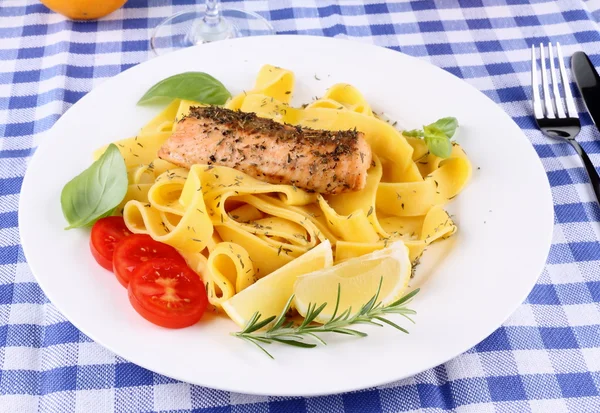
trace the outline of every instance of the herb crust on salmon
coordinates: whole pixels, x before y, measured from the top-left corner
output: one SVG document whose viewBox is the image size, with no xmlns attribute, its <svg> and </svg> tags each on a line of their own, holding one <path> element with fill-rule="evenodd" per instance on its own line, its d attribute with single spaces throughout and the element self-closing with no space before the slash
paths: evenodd
<svg viewBox="0 0 600 413">
<path fill-rule="evenodd" d="M 362 190 L 366 183 L 367 171 L 371 164 L 372 158 L 371 150 L 362 133 L 355 130 L 339 131 L 319 130 L 275 122 L 270 119 L 258 117 L 255 113 L 235 111 L 216 106 L 192 107 L 189 114 L 178 122 L 175 130 L 159 150 L 159 157 L 182 167 L 190 167 L 195 164 L 221 165 L 236 169 L 265 182 L 276 184 L 289 184 L 306 190 L 327 194 L 334 194 Z"/>
</svg>

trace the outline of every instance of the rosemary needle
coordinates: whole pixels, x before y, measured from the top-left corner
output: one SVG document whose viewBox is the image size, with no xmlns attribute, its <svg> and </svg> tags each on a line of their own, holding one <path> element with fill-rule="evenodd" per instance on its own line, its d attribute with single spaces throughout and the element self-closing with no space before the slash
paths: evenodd
<svg viewBox="0 0 600 413">
<path fill-rule="evenodd" d="M 418 293 L 419 289 L 414 290 L 392 303 L 385 306 L 378 300 L 383 280 L 382 276 L 376 294 L 353 315 L 351 307 L 338 314 L 342 287 L 338 284 L 337 296 L 334 311 L 330 319 L 324 324 L 313 323 L 314 319 L 326 308 L 327 302 L 320 305 L 309 304 L 306 315 L 302 323 L 297 325 L 290 321 L 286 317 L 294 297 L 293 294 L 288 300 L 282 312 L 277 316 L 273 316 L 263 319 L 259 312 L 255 312 L 242 330 L 231 334 L 255 345 L 269 357 L 274 358 L 263 345 L 275 342 L 302 348 L 314 348 L 319 343 L 325 345 L 325 341 L 316 334 L 323 333 L 334 333 L 360 337 L 364 337 L 368 334 L 348 327 L 358 324 L 366 324 L 380 326 L 386 324 L 408 334 L 407 330 L 385 317 L 390 314 L 399 314 L 414 323 L 410 316 L 416 314 L 415 310 L 407 309 L 406 304 Z M 317 343 L 303 340 L 310 337 Z"/>
</svg>

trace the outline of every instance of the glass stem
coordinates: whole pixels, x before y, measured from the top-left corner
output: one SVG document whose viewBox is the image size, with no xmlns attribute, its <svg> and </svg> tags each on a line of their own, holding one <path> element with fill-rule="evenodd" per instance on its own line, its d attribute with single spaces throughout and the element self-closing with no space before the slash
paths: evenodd
<svg viewBox="0 0 600 413">
<path fill-rule="evenodd" d="M 206 0 L 206 8 L 205 15 L 203 19 L 206 24 L 210 26 L 215 26 L 219 24 L 221 20 L 220 0 Z"/>
</svg>

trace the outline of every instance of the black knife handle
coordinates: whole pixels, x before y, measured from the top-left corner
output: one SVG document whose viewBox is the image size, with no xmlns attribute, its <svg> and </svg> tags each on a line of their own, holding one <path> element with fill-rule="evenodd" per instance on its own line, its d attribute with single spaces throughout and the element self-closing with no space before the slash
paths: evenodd
<svg viewBox="0 0 600 413">
<path fill-rule="evenodd" d="M 597 199 L 600 204 L 600 177 L 598 173 L 590 159 L 578 142 L 573 139 L 568 140 L 579 155 L 583 161 L 586 170 L 589 177 Z"/>
</svg>

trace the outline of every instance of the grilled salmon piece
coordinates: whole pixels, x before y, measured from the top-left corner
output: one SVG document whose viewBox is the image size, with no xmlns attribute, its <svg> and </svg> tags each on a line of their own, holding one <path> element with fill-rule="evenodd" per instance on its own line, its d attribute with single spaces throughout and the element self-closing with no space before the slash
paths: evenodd
<svg viewBox="0 0 600 413">
<path fill-rule="evenodd" d="M 213 106 L 191 108 L 190 114 L 178 122 L 176 129 L 159 150 L 158 157 L 183 167 L 189 167 L 195 164 L 221 165 L 236 169 L 265 182 L 294 185 L 300 188 L 326 194 L 334 194 L 362 190 L 366 184 L 367 170 L 371 166 L 372 155 L 371 150 L 362 133 L 355 130 L 343 131 L 326 131 L 281 124 L 269 119 L 259 117 L 253 114 Z"/>
</svg>

